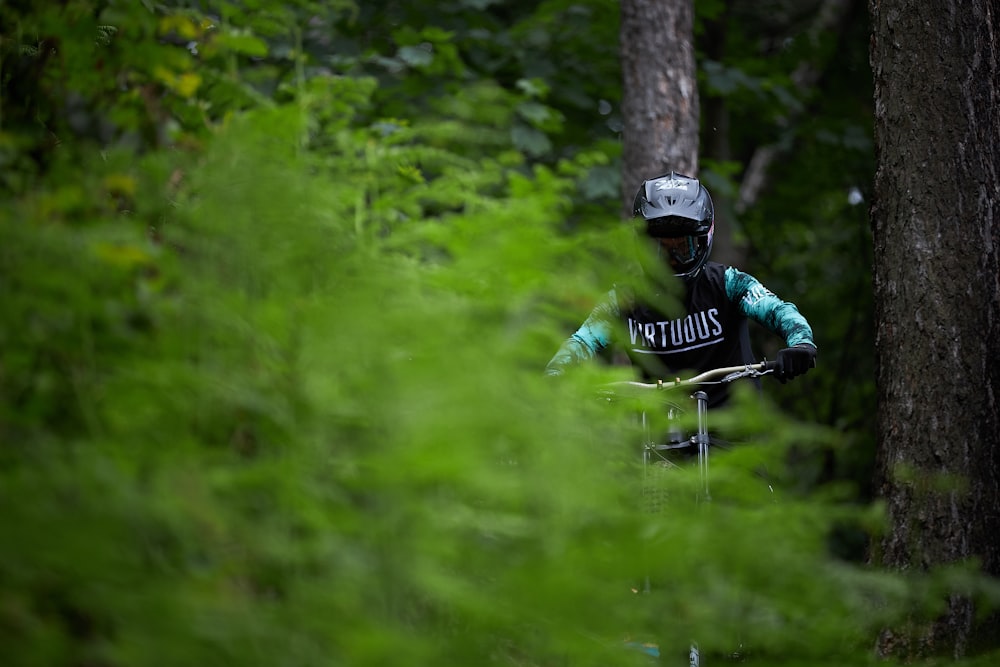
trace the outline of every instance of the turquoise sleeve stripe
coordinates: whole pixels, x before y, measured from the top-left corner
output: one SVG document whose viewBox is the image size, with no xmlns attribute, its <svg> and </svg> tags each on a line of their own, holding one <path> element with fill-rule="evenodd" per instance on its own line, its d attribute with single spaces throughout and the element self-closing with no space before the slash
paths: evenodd
<svg viewBox="0 0 1000 667">
<path fill-rule="evenodd" d="M 620 313 L 616 291 L 612 290 L 593 310 L 585 321 L 561 346 L 545 368 L 549 374 L 559 374 L 564 367 L 590 359 L 610 344 L 614 325 Z"/>
<path fill-rule="evenodd" d="M 816 348 L 811 327 L 793 303 L 784 301 L 765 287 L 754 277 L 733 267 L 728 267 L 725 273 L 725 287 L 727 297 L 733 302 L 738 304 L 741 311 L 749 318 L 757 322 L 777 335 L 781 336 L 789 347 L 805 343 Z"/>
</svg>

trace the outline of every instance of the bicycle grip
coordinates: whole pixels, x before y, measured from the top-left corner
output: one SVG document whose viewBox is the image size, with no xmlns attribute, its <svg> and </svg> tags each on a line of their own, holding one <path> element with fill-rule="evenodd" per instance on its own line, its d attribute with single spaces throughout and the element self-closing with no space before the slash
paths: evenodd
<svg viewBox="0 0 1000 667">
<path fill-rule="evenodd" d="M 779 364 L 777 360 L 766 360 L 759 365 L 761 372 L 774 371 L 778 370 Z M 813 356 L 810 361 L 810 368 L 815 368 L 817 365 L 815 356 Z"/>
</svg>

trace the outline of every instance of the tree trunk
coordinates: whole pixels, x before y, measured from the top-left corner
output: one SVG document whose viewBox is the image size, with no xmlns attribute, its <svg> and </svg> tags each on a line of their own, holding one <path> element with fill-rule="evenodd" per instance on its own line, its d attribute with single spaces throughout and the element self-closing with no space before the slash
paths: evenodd
<svg viewBox="0 0 1000 667">
<path fill-rule="evenodd" d="M 869 0 L 872 22 L 871 59 L 875 88 L 875 131 L 877 166 L 872 214 L 874 249 L 879 445 L 875 490 L 886 502 L 890 530 L 873 549 L 872 559 L 892 569 L 919 573 L 946 564 L 975 560 L 987 574 L 1000 575 L 1000 215 L 1000 20 L 996 0 Z M 878 647 L 882 654 L 909 657 L 937 654 L 965 655 L 979 636 L 997 632 L 996 616 L 979 624 L 972 599 L 954 593 L 942 617 L 926 622 L 916 618 L 905 628 L 885 630 Z"/>
<path fill-rule="evenodd" d="M 672 170 L 694 176 L 698 170 L 699 103 L 693 42 L 693 0 L 621 0 L 620 50 L 623 74 L 623 94 L 622 109 L 624 125 L 623 143 L 622 190 L 625 215 L 631 215 L 632 200 L 641 181 Z"/>
</svg>

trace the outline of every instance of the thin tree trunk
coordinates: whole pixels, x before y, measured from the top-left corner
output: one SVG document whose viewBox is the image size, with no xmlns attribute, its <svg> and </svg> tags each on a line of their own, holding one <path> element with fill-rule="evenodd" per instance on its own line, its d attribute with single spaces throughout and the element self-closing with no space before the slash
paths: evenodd
<svg viewBox="0 0 1000 667">
<path fill-rule="evenodd" d="M 698 170 L 699 104 L 693 42 L 693 0 L 622 0 L 620 44 L 623 79 L 623 97 L 622 108 L 624 125 L 623 142 L 622 190 L 625 215 L 631 215 L 632 200 L 641 181 L 672 170 L 695 176 Z"/>
<path fill-rule="evenodd" d="M 872 23 L 871 60 L 875 86 L 875 130 L 877 161 L 872 217 L 874 246 L 879 445 L 875 491 L 885 500 L 890 524 L 888 533 L 874 547 L 873 560 L 900 571 L 923 572 L 945 564 L 977 560 L 985 573 L 1000 575 L 1000 264 L 1000 20 L 996 0 L 869 0 Z M 985 627 L 977 622 L 973 601 L 957 593 L 949 598 L 946 613 L 931 622 L 915 617 L 907 627 L 887 629 L 878 642 L 881 654 L 905 657 L 939 654 L 964 655 L 980 633 L 997 632 L 996 616 Z"/>
</svg>

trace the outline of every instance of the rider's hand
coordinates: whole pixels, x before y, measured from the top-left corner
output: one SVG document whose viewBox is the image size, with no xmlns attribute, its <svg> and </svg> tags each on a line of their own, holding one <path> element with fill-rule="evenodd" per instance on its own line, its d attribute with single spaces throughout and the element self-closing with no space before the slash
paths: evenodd
<svg viewBox="0 0 1000 667">
<path fill-rule="evenodd" d="M 777 356 L 777 365 L 775 369 L 775 376 L 783 383 L 806 372 L 815 365 L 817 351 L 815 347 L 805 344 L 802 344 L 779 350 Z"/>
</svg>

